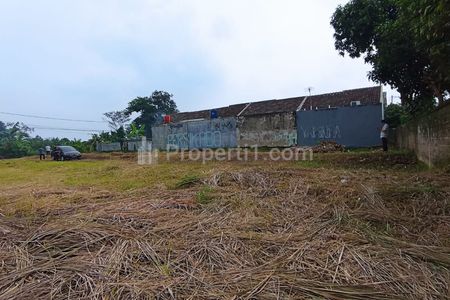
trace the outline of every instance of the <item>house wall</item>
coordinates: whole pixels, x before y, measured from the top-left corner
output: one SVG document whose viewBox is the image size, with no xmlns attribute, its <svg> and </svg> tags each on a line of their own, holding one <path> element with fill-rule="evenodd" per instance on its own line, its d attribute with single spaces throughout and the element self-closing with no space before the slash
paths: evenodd
<svg viewBox="0 0 450 300">
<path fill-rule="evenodd" d="M 406 149 L 414 151 L 419 159 L 430 166 L 437 166 L 450 163 L 450 104 L 449 104 L 432 113 L 426 117 L 416 120 L 414 120 L 403 126 L 394 130 L 392 138 L 394 145 L 401 149 Z"/>
<path fill-rule="evenodd" d="M 238 141 L 238 145 L 241 147 L 248 147 L 256 145 L 260 147 L 289 147 L 297 144 L 297 135 L 295 117 L 295 113 L 288 112 L 290 113 L 280 113 L 238 117 L 237 133 Z"/>
<path fill-rule="evenodd" d="M 236 137 L 236 118 L 219 118 L 217 119 L 196 121 L 180 123 L 164 124 L 164 125 L 152 128 L 152 138 L 153 146 L 158 149 L 186 149 L 209 148 L 228 148 L 237 146 Z"/>
<path fill-rule="evenodd" d="M 297 111 L 297 120 L 298 144 L 302 146 L 312 146 L 317 144 L 321 141 L 334 141 L 347 147 L 364 147 L 377 146 L 381 143 L 379 134 L 381 125 L 382 113 L 382 109 L 381 105 L 354 106 L 350 107 L 341 107 L 332 109 L 320 110 Z"/>
</svg>

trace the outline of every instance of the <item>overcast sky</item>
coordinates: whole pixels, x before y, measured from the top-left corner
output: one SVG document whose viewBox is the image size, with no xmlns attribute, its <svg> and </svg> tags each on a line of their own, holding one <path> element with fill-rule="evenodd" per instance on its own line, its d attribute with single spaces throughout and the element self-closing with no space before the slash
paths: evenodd
<svg viewBox="0 0 450 300">
<path fill-rule="evenodd" d="M 334 48 L 330 18 L 337 5 L 347 3 L 345 0 L 180 0 L 78 0 L 74 1 L 56 0 L 0 0 L 0 112 L 89 120 L 102 120 L 102 113 L 125 108 L 128 102 L 137 96 L 146 96 L 156 89 L 171 92 L 181 111 L 204 109 L 244 102 L 304 95 L 307 87 L 312 86 L 315 94 L 376 85 L 366 79 L 370 67 L 359 60 L 340 57 Z M 0 114 L 0 121 L 20 121 L 33 126 L 74 129 L 108 129 L 104 123 L 71 122 L 30 118 Z M 87 138 L 89 134 L 38 128 L 34 133 L 45 137 L 56 136 Z"/>
</svg>

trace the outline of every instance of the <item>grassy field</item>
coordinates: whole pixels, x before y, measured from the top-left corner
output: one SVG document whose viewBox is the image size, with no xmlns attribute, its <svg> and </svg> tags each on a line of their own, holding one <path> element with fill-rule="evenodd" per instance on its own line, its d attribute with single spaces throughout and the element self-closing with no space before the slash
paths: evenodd
<svg viewBox="0 0 450 300">
<path fill-rule="evenodd" d="M 0 299 L 232 299 L 448 299 L 450 276 L 450 168 L 429 170 L 408 154 L 397 152 L 386 154 L 375 151 L 359 151 L 351 153 L 316 154 L 314 161 L 271 162 L 262 160 L 250 162 L 231 161 L 203 163 L 179 160 L 174 155 L 170 162 L 161 159 L 159 164 L 140 166 L 133 154 L 88 155 L 85 160 L 59 162 L 38 160 L 31 158 L 0 161 Z"/>
</svg>

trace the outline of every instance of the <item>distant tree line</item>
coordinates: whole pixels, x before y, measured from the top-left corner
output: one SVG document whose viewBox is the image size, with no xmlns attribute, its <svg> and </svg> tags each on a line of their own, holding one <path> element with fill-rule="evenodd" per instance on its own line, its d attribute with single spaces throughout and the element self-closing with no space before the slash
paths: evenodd
<svg viewBox="0 0 450 300">
<path fill-rule="evenodd" d="M 39 136 L 31 137 L 33 129 L 24 124 L 19 122 L 7 123 L 0 121 L 0 158 L 11 158 L 37 154 L 38 148 L 42 148 L 48 145 L 53 148 L 58 145 L 65 145 L 72 146 L 81 152 L 86 152 L 95 151 L 97 143 L 107 143 L 118 142 L 122 143 L 127 140 L 133 139 L 137 139 L 143 136 L 151 137 L 151 127 L 162 122 L 162 116 L 165 114 L 171 114 L 177 112 L 177 106 L 173 99 L 173 95 L 164 91 L 154 91 L 150 96 L 142 97 L 138 97 L 130 101 L 127 107 L 121 111 L 108 112 L 104 114 L 105 118 L 109 125 L 110 131 L 105 131 L 97 134 L 93 134 L 86 142 L 79 139 L 55 138 L 43 138 Z M 130 122 L 133 114 L 135 114 L 135 118 Z"/>
<path fill-rule="evenodd" d="M 92 139 L 86 141 L 82 141 L 78 139 L 56 138 L 43 138 L 39 136 L 31 137 L 30 135 L 33 129 L 20 122 L 10 123 L 5 123 L 0 120 L 0 158 L 10 158 L 27 156 L 36 154 L 39 148 L 42 148 L 48 145 L 52 147 L 52 148 L 58 145 L 67 145 L 72 146 L 82 152 L 88 152 L 93 150 L 94 145 Z"/>
</svg>

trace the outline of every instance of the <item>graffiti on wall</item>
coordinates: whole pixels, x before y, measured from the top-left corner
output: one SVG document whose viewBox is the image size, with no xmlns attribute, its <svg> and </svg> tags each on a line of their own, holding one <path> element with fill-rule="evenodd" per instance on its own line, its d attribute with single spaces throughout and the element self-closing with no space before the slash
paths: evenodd
<svg viewBox="0 0 450 300">
<path fill-rule="evenodd" d="M 285 142 L 286 144 L 290 146 L 298 144 L 297 143 L 297 134 L 294 130 L 294 132 L 279 132 L 276 137 L 276 140 Z"/>
<path fill-rule="evenodd" d="M 219 131 L 204 131 L 197 133 L 181 133 L 171 134 L 167 135 L 167 145 L 171 148 L 185 149 L 192 148 L 216 148 L 222 146 L 222 133 Z"/>
<path fill-rule="evenodd" d="M 323 140 L 332 140 L 347 147 L 366 147 L 377 146 L 379 143 L 379 131 L 380 121 L 382 117 L 382 107 L 380 103 L 379 105 L 351 106 L 320 110 L 300 111 L 297 112 L 297 119 L 298 141 L 299 145 L 304 146 L 316 145 Z"/>
<path fill-rule="evenodd" d="M 333 140 L 342 138 L 341 130 L 339 125 L 326 125 L 324 126 L 313 126 L 305 128 L 302 125 L 300 128 L 301 136 L 304 138 L 309 139 L 307 138 L 316 139 L 333 139 Z"/>
<path fill-rule="evenodd" d="M 188 133 L 175 133 L 173 134 L 168 134 L 167 137 L 167 145 L 171 147 L 168 148 L 172 148 L 187 149 L 189 146 L 189 140 Z"/>
<path fill-rule="evenodd" d="M 289 147 L 297 144 L 297 134 L 295 120 L 295 114 L 292 112 L 283 112 L 285 113 L 269 114 L 265 115 L 243 116 L 238 118 L 239 122 L 238 127 L 238 134 L 239 138 L 238 142 L 241 147 L 244 147 L 252 145 L 257 145 L 263 147 Z"/>
<path fill-rule="evenodd" d="M 239 145 L 242 147 L 253 146 L 253 145 L 273 147 L 275 146 L 279 146 L 283 147 L 292 146 L 297 144 L 297 132 L 294 130 L 263 130 L 259 131 L 240 131 Z"/>
<path fill-rule="evenodd" d="M 236 145 L 236 122 L 234 118 L 226 118 L 222 119 L 205 120 L 186 123 L 176 123 L 158 127 L 153 130 L 154 136 L 153 138 L 155 147 L 161 149 L 183 149 L 206 148 L 235 147 Z"/>
<path fill-rule="evenodd" d="M 193 148 L 203 148 L 201 147 L 210 148 L 217 148 L 222 146 L 222 133 L 219 131 L 206 131 L 198 133 L 195 134 L 191 133 L 190 136 L 190 147 Z"/>
</svg>

